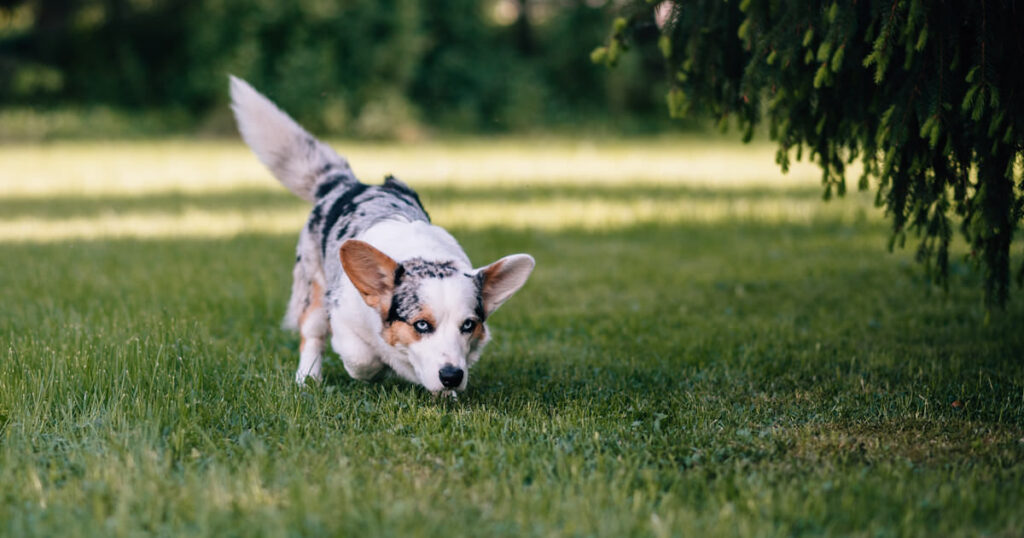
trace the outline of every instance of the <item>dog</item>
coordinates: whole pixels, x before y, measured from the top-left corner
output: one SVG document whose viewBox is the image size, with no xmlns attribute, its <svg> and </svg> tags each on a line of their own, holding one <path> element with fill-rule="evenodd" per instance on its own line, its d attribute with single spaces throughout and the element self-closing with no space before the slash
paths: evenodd
<svg viewBox="0 0 1024 538">
<path fill-rule="evenodd" d="M 389 175 L 380 186 L 360 183 L 345 159 L 306 131 L 283 111 L 243 80 L 230 75 L 231 104 L 241 137 L 273 175 L 293 193 L 314 206 L 299 236 L 291 294 L 283 326 L 300 333 L 300 358 L 294 381 L 302 385 L 309 379 L 321 382 L 324 345 L 328 336 L 351 378 L 369 381 L 389 370 L 435 394 L 455 395 L 467 387 L 469 368 L 478 361 L 491 336 L 485 321 L 506 301 L 524 285 L 536 264 L 529 254 L 513 254 L 476 269 L 455 239 L 443 228 L 433 225 L 416 192 L 403 182 Z"/>
</svg>

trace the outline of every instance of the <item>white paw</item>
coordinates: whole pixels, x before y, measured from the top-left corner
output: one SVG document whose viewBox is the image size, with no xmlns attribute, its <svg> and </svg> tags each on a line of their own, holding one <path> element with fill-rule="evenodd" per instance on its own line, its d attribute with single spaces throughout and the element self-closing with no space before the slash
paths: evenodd
<svg viewBox="0 0 1024 538">
<path fill-rule="evenodd" d="M 300 369 L 296 371 L 295 380 L 298 385 L 303 386 L 306 384 L 307 380 L 311 380 L 318 384 L 322 382 L 322 376 L 319 371 L 315 372 L 307 372 L 300 368 Z"/>
<path fill-rule="evenodd" d="M 307 345 L 305 352 L 300 357 L 299 365 L 295 375 L 296 382 L 300 385 L 304 385 L 306 380 L 311 378 L 318 383 L 322 380 L 322 358 L 316 350 L 311 345 Z"/>
</svg>

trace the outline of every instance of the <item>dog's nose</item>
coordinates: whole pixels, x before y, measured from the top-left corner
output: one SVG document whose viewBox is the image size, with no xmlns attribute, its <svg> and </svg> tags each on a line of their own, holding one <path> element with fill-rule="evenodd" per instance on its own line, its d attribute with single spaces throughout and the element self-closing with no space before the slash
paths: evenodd
<svg viewBox="0 0 1024 538">
<path fill-rule="evenodd" d="M 446 365 L 440 369 L 439 374 L 440 380 L 444 387 L 450 389 L 458 386 L 462 382 L 464 374 L 463 370 L 451 365 Z"/>
</svg>

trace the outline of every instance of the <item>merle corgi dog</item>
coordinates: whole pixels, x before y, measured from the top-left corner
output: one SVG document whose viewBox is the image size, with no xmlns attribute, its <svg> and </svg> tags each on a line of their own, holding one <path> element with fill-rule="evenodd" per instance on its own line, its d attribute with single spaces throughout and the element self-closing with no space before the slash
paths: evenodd
<svg viewBox="0 0 1024 538">
<path fill-rule="evenodd" d="M 315 138 L 246 82 L 233 76 L 229 79 L 232 107 L 242 138 L 274 176 L 294 194 L 314 205 L 308 220 L 299 235 L 291 295 L 283 325 L 300 333 L 300 357 L 295 379 L 300 385 L 310 379 L 321 381 L 324 346 L 328 335 L 347 372 L 355 379 L 370 380 L 387 370 L 434 393 L 456 394 L 467 386 L 469 368 L 478 360 L 490 337 L 485 321 L 524 284 L 536 264 L 529 254 L 513 254 L 476 269 L 457 242 L 446 230 L 432 224 L 415 191 L 390 175 L 381 185 L 367 185 L 356 179 L 346 159 Z"/>
</svg>

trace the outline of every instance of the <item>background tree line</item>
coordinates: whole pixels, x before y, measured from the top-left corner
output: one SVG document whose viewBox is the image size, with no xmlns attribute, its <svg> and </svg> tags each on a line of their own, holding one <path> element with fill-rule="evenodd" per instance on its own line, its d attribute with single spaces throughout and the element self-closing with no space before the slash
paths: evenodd
<svg viewBox="0 0 1024 538">
<path fill-rule="evenodd" d="M 658 122 L 664 114 L 664 64 L 653 49 L 627 60 L 622 68 L 611 74 L 586 60 L 594 45 L 604 40 L 615 8 L 600 0 L 176 0 L 0 0 L 0 102 L 8 107 L 93 106 L 184 111 L 191 119 L 225 113 L 226 73 L 234 73 L 247 79 L 316 131 L 385 137 L 408 125 L 418 123 L 465 131 L 500 131 L 605 120 L 614 115 Z"/>
</svg>

